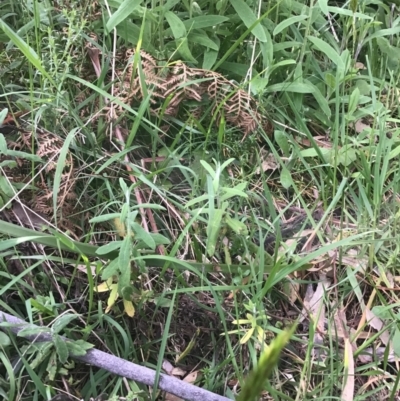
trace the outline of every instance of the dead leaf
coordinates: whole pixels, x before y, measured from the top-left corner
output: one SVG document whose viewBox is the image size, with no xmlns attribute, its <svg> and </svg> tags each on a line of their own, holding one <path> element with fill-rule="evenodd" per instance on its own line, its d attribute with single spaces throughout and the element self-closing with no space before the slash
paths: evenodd
<svg viewBox="0 0 400 401">
<path fill-rule="evenodd" d="M 279 167 L 279 163 L 277 162 L 275 157 L 272 152 L 268 154 L 263 156 L 262 155 L 262 159 L 261 166 L 256 169 L 256 174 L 260 174 L 268 170 L 272 170 L 272 171 L 278 168 Z"/>
<path fill-rule="evenodd" d="M 345 376 L 345 380 L 341 396 L 341 401 L 353 401 L 354 397 L 354 383 L 355 385 L 354 376 L 354 364 L 353 349 L 349 339 L 347 338 L 345 341 L 345 352 L 344 356 Z"/>
<path fill-rule="evenodd" d="M 172 373 L 174 368 L 174 367 L 169 361 L 164 359 L 162 364 L 162 368 L 166 374 L 170 375 L 174 374 Z"/>
<path fill-rule="evenodd" d="M 370 127 L 371 126 L 366 124 L 361 120 L 356 121 L 356 122 L 354 127 L 356 132 L 359 133 L 363 132 L 364 130 L 372 128 Z"/>
<path fill-rule="evenodd" d="M 192 384 L 196 381 L 198 377 L 200 372 L 199 371 L 195 371 L 190 373 L 183 379 L 184 382 Z M 184 401 L 183 399 L 179 397 L 169 393 L 166 393 L 165 397 L 165 401 Z"/>
</svg>

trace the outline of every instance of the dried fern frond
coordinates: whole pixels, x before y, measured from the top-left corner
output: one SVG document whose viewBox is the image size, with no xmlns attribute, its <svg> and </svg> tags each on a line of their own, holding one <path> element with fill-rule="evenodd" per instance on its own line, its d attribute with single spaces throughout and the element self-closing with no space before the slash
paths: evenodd
<svg viewBox="0 0 400 401">
<path fill-rule="evenodd" d="M 125 62 L 123 67 L 115 69 L 117 80 L 114 86 L 114 93 L 123 103 L 131 105 L 133 103 L 142 101 L 146 92 L 150 94 L 150 109 L 153 114 L 159 115 L 163 103 L 167 100 L 167 106 L 163 112 L 165 116 L 178 116 L 182 106 L 186 106 L 188 101 L 200 103 L 195 113 L 199 115 L 201 108 L 201 103 L 213 103 L 212 111 L 214 120 L 219 123 L 223 114 L 229 125 L 240 129 L 245 137 L 261 126 L 269 132 L 271 127 L 267 118 L 258 112 L 258 103 L 247 92 L 216 72 L 190 67 L 182 62 L 177 62 L 159 66 L 157 60 L 145 51 L 140 51 L 140 68 L 134 68 L 135 49 L 128 49 L 122 58 Z"/>
</svg>

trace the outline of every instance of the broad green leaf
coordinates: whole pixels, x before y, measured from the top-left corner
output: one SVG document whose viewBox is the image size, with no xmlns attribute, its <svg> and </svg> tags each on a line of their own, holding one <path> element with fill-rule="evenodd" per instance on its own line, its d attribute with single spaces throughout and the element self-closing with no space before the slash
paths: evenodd
<svg viewBox="0 0 400 401">
<path fill-rule="evenodd" d="M 7 149 L 5 153 L 9 156 L 14 157 L 22 158 L 31 161 L 36 162 L 40 162 L 44 161 L 38 156 L 37 155 L 15 150 Z"/>
<path fill-rule="evenodd" d="M 67 362 L 69 354 L 66 342 L 62 337 L 58 335 L 53 335 L 53 340 L 58 357 L 59 361 L 63 364 Z"/>
<path fill-rule="evenodd" d="M 395 353 L 397 357 L 400 357 L 400 332 L 398 328 L 396 327 L 393 337 L 392 341 L 394 353 Z"/>
<path fill-rule="evenodd" d="M 8 112 L 8 110 L 9 109 L 5 108 L 0 111 L 0 127 L 1 127 L 4 121 L 7 116 Z M 5 146 L 4 150 L 2 146 L 0 146 L 0 151 L 5 151 L 6 147 Z M 3 137 L 4 139 L 3 134 L 0 134 Z"/>
<path fill-rule="evenodd" d="M 359 104 L 360 96 L 360 91 L 358 87 L 356 87 L 353 91 L 350 96 L 348 108 L 348 115 L 353 115 L 357 108 Z"/>
<path fill-rule="evenodd" d="M 4 251 L 10 248 L 14 247 L 19 244 L 26 242 L 34 241 L 36 239 L 40 237 L 38 236 L 33 236 L 29 237 L 13 238 L 12 239 L 0 241 L 0 252 Z M 36 231 L 31 230 L 34 232 Z M 3 222 L 0 223 L 3 224 Z"/>
<path fill-rule="evenodd" d="M 205 194 L 188 201 L 184 207 L 187 208 L 191 207 L 191 206 L 204 201 L 209 199 L 208 194 Z"/>
<path fill-rule="evenodd" d="M 342 7 L 328 6 L 328 11 L 333 14 L 336 14 L 343 15 L 357 19 L 369 20 L 371 21 L 374 19 L 371 16 L 364 14 L 358 12 L 354 13 L 350 10 Z"/>
<path fill-rule="evenodd" d="M 208 50 L 204 52 L 204 55 L 202 68 L 205 70 L 211 70 L 217 59 L 218 55 L 218 51 L 213 51 L 215 50 L 208 49 Z"/>
<path fill-rule="evenodd" d="M 400 26 L 397 26 L 392 28 L 386 29 L 381 29 L 375 32 L 366 38 L 363 43 L 364 45 L 373 39 L 380 37 L 387 36 L 393 36 L 398 34 L 399 32 L 400 34 Z"/>
<path fill-rule="evenodd" d="M 4 31 L 4 33 L 8 36 L 15 46 L 17 46 L 26 58 L 41 74 L 49 80 L 54 87 L 58 87 L 53 80 L 43 67 L 40 59 L 37 53 L 16 33 L 5 23 L 3 19 L 0 18 L 0 30 Z"/>
<path fill-rule="evenodd" d="M 201 15 L 203 16 L 198 16 L 184 21 L 183 23 L 187 31 L 217 26 L 229 20 L 229 18 L 223 16 L 213 15 Z"/>
<path fill-rule="evenodd" d="M 55 351 L 53 351 L 50 355 L 46 369 L 47 373 L 48 371 L 48 376 L 51 381 L 54 381 L 55 377 L 57 373 L 58 368 L 57 357 L 57 352 Z"/>
<path fill-rule="evenodd" d="M 127 18 L 129 17 L 133 10 L 139 6 L 142 2 L 142 0 L 124 0 L 117 10 L 114 12 L 108 21 L 106 25 L 106 33 L 110 33 L 115 27 Z"/>
<path fill-rule="evenodd" d="M 400 154 L 400 146 L 397 146 L 397 147 L 390 151 L 389 156 L 388 155 L 389 160 L 390 160 L 396 157 Z"/>
<path fill-rule="evenodd" d="M 301 151 L 300 150 L 300 155 L 305 158 L 308 157 L 319 157 L 319 154 L 318 154 L 316 149 L 314 148 L 308 148 L 310 149 L 305 149 Z M 319 151 L 323 156 L 326 162 L 330 161 L 330 157 L 332 152 L 332 149 L 324 148 L 319 148 Z"/>
<path fill-rule="evenodd" d="M 325 41 L 319 38 L 308 36 L 308 39 L 313 43 L 315 47 L 326 55 L 339 69 L 344 70 L 345 67 L 342 59 L 338 52 L 331 46 Z"/>
<path fill-rule="evenodd" d="M 217 242 L 221 227 L 222 217 L 226 210 L 218 209 L 214 209 L 213 216 L 210 216 L 210 220 L 208 221 L 207 230 L 207 240 L 206 251 L 209 256 L 213 256 L 215 252 Z"/>
<path fill-rule="evenodd" d="M 101 279 L 103 280 L 107 280 L 118 273 L 119 269 L 118 259 L 113 259 L 115 260 L 110 261 L 108 265 L 106 266 L 102 272 Z"/>
<path fill-rule="evenodd" d="M 293 181 L 289 170 L 285 167 L 283 167 L 280 175 L 280 179 L 282 186 L 286 189 L 290 188 L 293 184 Z"/>
<path fill-rule="evenodd" d="M 329 118 L 331 117 L 331 110 L 329 106 L 328 102 L 325 96 L 324 97 L 318 87 L 314 85 L 310 82 L 307 79 L 305 82 L 309 85 L 314 88 L 313 95 L 314 97 L 321 109 L 324 114 Z"/>
<path fill-rule="evenodd" d="M 286 135 L 283 131 L 277 130 L 275 130 L 274 135 L 275 140 L 279 146 L 279 147 L 282 151 L 285 157 L 289 157 L 290 151 L 290 146 Z"/>
<path fill-rule="evenodd" d="M 66 343 L 69 354 L 69 355 L 74 356 L 82 356 L 86 355 L 87 351 L 88 350 L 94 347 L 95 346 L 82 340 L 77 340 L 75 341 L 67 341 Z"/>
<path fill-rule="evenodd" d="M 262 94 L 264 91 L 269 82 L 269 78 L 264 78 L 259 76 L 259 77 L 254 78 L 250 83 L 250 88 L 252 92 L 255 96 L 262 95 Z"/>
<path fill-rule="evenodd" d="M 216 175 L 215 171 L 213 169 L 209 163 L 208 163 L 204 160 L 200 160 L 201 165 L 205 168 L 212 178 L 213 179 L 215 179 Z"/>
<path fill-rule="evenodd" d="M 109 253 L 110 252 L 120 249 L 121 246 L 123 241 L 114 241 L 100 247 L 96 250 L 96 254 L 99 255 L 104 255 Z"/>
<path fill-rule="evenodd" d="M 66 314 L 59 317 L 57 318 L 55 322 L 52 326 L 52 331 L 57 334 L 61 332 L 70 322 L 76 319 L 76 318 L 81 315 Z"/>
<path fill-rule="evenodd" d="M 165 17 L 172 31 L 173 35 L 175 39 L 180 39 L 186 37 L 187 32 L 184 24 L 178 16 L 174 13 L 170 11 L 165 12 Z"/>
<path fill-rule="evenodd" d="M 33 326 L 29 325 L 25 327 L 18 332 L 18 336 L 21 337 L 25 338 L 35 336 L 39 334 L 45 333 L 49 333 L 50 331 L 50 329 L 46 327 Z"/>
<path fill-rule="evenodd" d="M 223 194 L 220 199 L 222 202 L 236 196 L 239 196 L 244 198 L 248 198 L 248 195 L 240 189 L 234 188 L 230 188 L 224 187 L 220 189 L 223 193 Z"/>
<path fill-rule="evenodd" d="M 291 25 L 300 22 L 309 18 L 309 16 L 307 15 L 301 15 L 297 16 L 294 16 L 284 20 L 276 26 L 273 32 L 273 36 L 275 36 L 282 32 L 285 29 Z"/>
<path fill-rule="evenodd" d="M 357 160 L 358 156 L 358 151 L 352 148 L 351 145 L 345 145 L 338 151 L 337 156 L 337 164 L 345 166 L 348 166 L 356 160 Z"/>
<path fill-rule="evenodd" d="M 230 1 L 236 12 L 243 22 L 248 29 L 257 21 L 257 18 L 249 6 L 242 0 L 230 0 Z M 260 24 L 258 24 L 251 31 L 256 38 L 262 42 L 266 42 L 267 40 L 264 30 Z"/>
<path fill-rule="evenodd" d="M 130 267 L 131 253 L 132 243 L 131 238 L 127 236 L 122 242 L 119 253 L 118 263 L 119 265 L 119 269 L 121 273 L 128 271 L 130 271 Z"/>
<path fill-rule="evenodd" d="M 106 214 L 99 216 L 95 217 L 89 220 L 90 223 L 98 223 L 107 221 L 112 220 L 116 218 L 119 218 L 121 214 L 119 213 L 108 213 L 110 214 Z"/>
<path fill-rule="evenodd" d="M 186 37 L 177 40 L 177 50 L 183 58 L 185 62 L 191 62 L 195 64 L 197 63 L 197 61 L 193 56 L 189 48 L 187 39 Z"/>
<path fill-rule="evenodd" d="M 228 216 L 225 219 L 225 221 L 230 228 L 236 233 L 242 235 L 247 235 L 248 232 L 247 227 L 244 223 L 235 218 L 230 218 L 232 217 Z"/>
<path fill-rule="evenodd" d="M 219 50 L 219 46 L 211 39 L 205 34 L 207 33 L 201 33 L 195 32 L 197 33 L 189 33 L 188 36 L 188 40 L 191 44 L 191 42 L 197 43 L 203 46 L 214 50 L 217 51 Z"/>
<path fill-rule="evenodd" d="M 328 6 L 328 0 L 318 0 L 317 2 L 322 12 L 326 15 L 328 15 L 329 11 Z"/>
<path fill-rule="evenodd" d="M 2 332 L 0 332 L 0 348 L 7 347 L 11 345 L 11 341 L 8 335 Z"/>
<path fill-rule="evenodd" d="M 296 83 L 294 82 L 290 83 L 282 82 L 284 83 L 280 83 L 268 86 L 265 90 L 267 92 L 284 92 L 305 93 L 313 93 L 314 91 L 314 87 L 306 83 Z"/>
<path fill-rule="evenodd" d="M 154 250 L 155 250 L 156 244 L 150 233 L 149 233 L 139 224 L 135 222 L 131 222 L 131 227 L 135 234 L 135 239 L 143 241 L 149 249 Z"/>
</svg>

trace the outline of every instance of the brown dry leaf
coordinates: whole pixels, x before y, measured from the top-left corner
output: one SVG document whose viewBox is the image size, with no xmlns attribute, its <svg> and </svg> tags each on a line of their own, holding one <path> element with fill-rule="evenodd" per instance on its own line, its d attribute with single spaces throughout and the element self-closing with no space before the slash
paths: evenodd
<svg viewBox="0 0 400 401">
<path fill-rule="evenodd" d="M 354 377 L 354 364 L 353 349 L 349 339 L 347 337 L 345 340 L 345 345 L 344 364 L 346 372 L 344 385 L 341 396 L 341 401 L 353 401 L 354 397 L 354 388 L 355 382 Z"/>
<path fill-rule="evenodd" d="M 325 314 L 324 295 L 332 283 L 326 276 L 325 274 L 320 274 L 320 280 L 314 293 L 311 285 L 308 286 L 303 305 L 304 305 L 302 313 L 299 320 L 302 321 L 308 317 L 317 322 L 315 333 L 313 340 L 314 345 L 312 351 L 313 358 L 320 363 L 325 360 L 326 356 L 323 350 L 323 343 L 325 331 L 324 325 L 325 319 Z"/>
<path fill-rule="evenodd" d="M 162 364 L 162 368 L 166 374 L 171 375 L 172 375 L 172 370 L 173 372 L 174 367 L 169 361 L 164 359 Z"/>
<path fill-rule="evenodd" d="M 275 170 L 279 167 L 279 163 L 277 162 L 275 157 L 271 151 L 270 153 L 266 154 L 263 155 L 262 160 L 261 166 L 256 169 L 256 174 L 260 174 L 268 170 Z"/>
<path fill-rule="evenodd" d="M 357 120 L 355 124 L 355 131 L 358 133 L 360 133 L 366 129 L 370 129 L 371 128 L 370 125 L 365 124 L 362 120 Z"/>
<path fill-rule="evenodd" d="M 190 373 L 183 379 L 184 382 L 192 384 L 196 381 L 198 377 L 200 372 L 199 371 L 195 371 Z M 169 393 L 166 393 L 165 398 L 166 401 L 184 401 L 183 399 L 179 397 Z"/>
</svg>

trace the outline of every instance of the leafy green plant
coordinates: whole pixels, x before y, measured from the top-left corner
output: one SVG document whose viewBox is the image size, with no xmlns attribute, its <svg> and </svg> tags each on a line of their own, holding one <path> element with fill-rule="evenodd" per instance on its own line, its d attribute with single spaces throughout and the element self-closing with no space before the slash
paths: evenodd
<svg viewBox="0 0 400 401">
<path fill-rule="evenodd" d="M 222 163 L 215 161 L 215 169 L 203 159 L 200 163 L 208 173 L 206 187 L 206 193 L 187 202 L 185 208 L 190 210 L 191 214 L 207 214 L 207 225 L 206 232 L 207 238 L 206 247 L 206 251 L 209 256 L 213 256 L 215 252 L 218 239 L 222 229 L 228 227 L 238 234 L 246 234 L 247 230 L 246 225 L 239 220 L 231 216 L 229 209 L 230 203 L 235 196 L 246 198 L 249 197 L 244 191 L 248 183 L 243 182 L 231 187 L 224 185 L 223 172 L 234 159 L 230 159 Z M 203 203 L 203 206 L 194 209 L 190 207 Z"/>
</svg>

